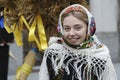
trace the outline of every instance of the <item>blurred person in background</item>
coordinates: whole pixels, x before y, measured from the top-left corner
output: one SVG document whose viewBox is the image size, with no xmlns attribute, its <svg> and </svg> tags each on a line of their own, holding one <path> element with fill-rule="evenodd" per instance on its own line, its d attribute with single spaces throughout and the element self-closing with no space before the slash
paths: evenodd
<svg viewBox="0 0 120 80">
<path fill-rule="evenodd" d="M 8 71 L 9 59 L 9 43 L 13 43 L 14 41 L 14 37 L 12 33 L 8 33 L 4 27 L 4 16 L 2 10 L 5 8 L 1 8 L 0 11 L 1 9 L 0 14 L 1 12 L 0 17 L 0 80 L 7 80 L 8 75 Z"/>
</svg>

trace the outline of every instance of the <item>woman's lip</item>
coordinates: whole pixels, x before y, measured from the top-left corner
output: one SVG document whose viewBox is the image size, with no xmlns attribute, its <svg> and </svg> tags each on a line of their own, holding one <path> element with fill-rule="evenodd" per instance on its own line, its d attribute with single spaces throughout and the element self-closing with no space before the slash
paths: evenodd
<svg viewBox="0 0 120 80">
<path fill-rule="evenodd" d="M 71 40 L 78 40 L 80 38 L 68 38 Z"/>
<path fill-rule="evenodd" d="M 79 39 L 75 38 L 68 39 L 72 42 L 75 42 Z"/>
</svg>

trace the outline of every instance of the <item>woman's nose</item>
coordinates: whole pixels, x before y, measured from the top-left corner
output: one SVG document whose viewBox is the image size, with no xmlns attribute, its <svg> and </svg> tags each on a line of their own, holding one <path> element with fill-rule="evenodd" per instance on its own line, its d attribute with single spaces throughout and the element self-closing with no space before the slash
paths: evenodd
<svg viewBox="0 0 120 80">
<path fill-rule="evenodd" d="M 74 29 L 71 29 L 69 33 L 71 35 L 75 35 L 75 33 Z"/>
</svg>

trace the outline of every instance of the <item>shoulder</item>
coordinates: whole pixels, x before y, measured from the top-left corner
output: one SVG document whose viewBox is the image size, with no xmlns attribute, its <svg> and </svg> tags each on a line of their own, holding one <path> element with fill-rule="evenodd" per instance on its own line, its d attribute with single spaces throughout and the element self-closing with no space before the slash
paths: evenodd
<svg viewBox="0 0 120 80">
<path fill-rule="evenodd" d="M 51 37 L 49 41 L 49 47 L 45 50 L 45 54 L 49 55 L 47 54 L 51 55 L 60 54 L 61 51 L 63 51 L 63 44 L 58 41 L 62 39 L 61 38 L 55 37 Z"/>
<path fill-rule="evenodd" d="M 110 57 L 110 52 L 108 47 L 104 44 L 100 42 L 96 35 L 93 36 L 95 44 L 94 45 L 95 56 L 99 56 Z"/>
<path fill-rule="evenodd" d="M 54 43 L 62 43 L 63 41 L 64 40 L 60 37 L 50 37 L 49 42 L 48 41 L 49 46 Z"/>
<path fill-rule="evenodd" d="M 48 49 L 61 49 L 63 47 L 62 42 L 63 42 L 62 38 L 58 37 L 50 37 L 50 39 L 48 43 L 49 45 Z"/>
<path fill-rule="evenodd" d="M 110 52 L 107 46 L 103 44 L 102 45 L 101 47 L 96 49 L 95 52 L 94 56 L 96 57 L 103 58 L 110 58 Z"/>
<path fill-rule="evenodd" d="M 48 49 L 61 50 L 63 47 L 63 45 L 58 43 L 55 43 L 51 44 L 48 48 Z"/>
</svg>

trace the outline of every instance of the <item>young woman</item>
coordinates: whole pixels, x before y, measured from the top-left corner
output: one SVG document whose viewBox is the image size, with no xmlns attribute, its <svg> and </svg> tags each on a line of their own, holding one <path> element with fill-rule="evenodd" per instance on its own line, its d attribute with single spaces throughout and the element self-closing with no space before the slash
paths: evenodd
<svg viewBox="0 0 120 80">
<path fill-rule="evenodd" d="M 39 80 L 117 80 L 116 73 L 115 71 L 110 57 L 108 48 L 98 40 L 94 33 L 95 33 L 96 27 L 94 19 L 90 12 L 84 7 L 82 5 L 76 4 L 72 4 L 74 5 L 69 6 L 66 8 L 60 13 L 58 27 L 58 32 L 59 32 L 61 36 L 60 38 L 54 37 L 51 38 L 49 42 L 50 46 L 45 51 L 41 66 L 40 65 Z"/>
</svg>

